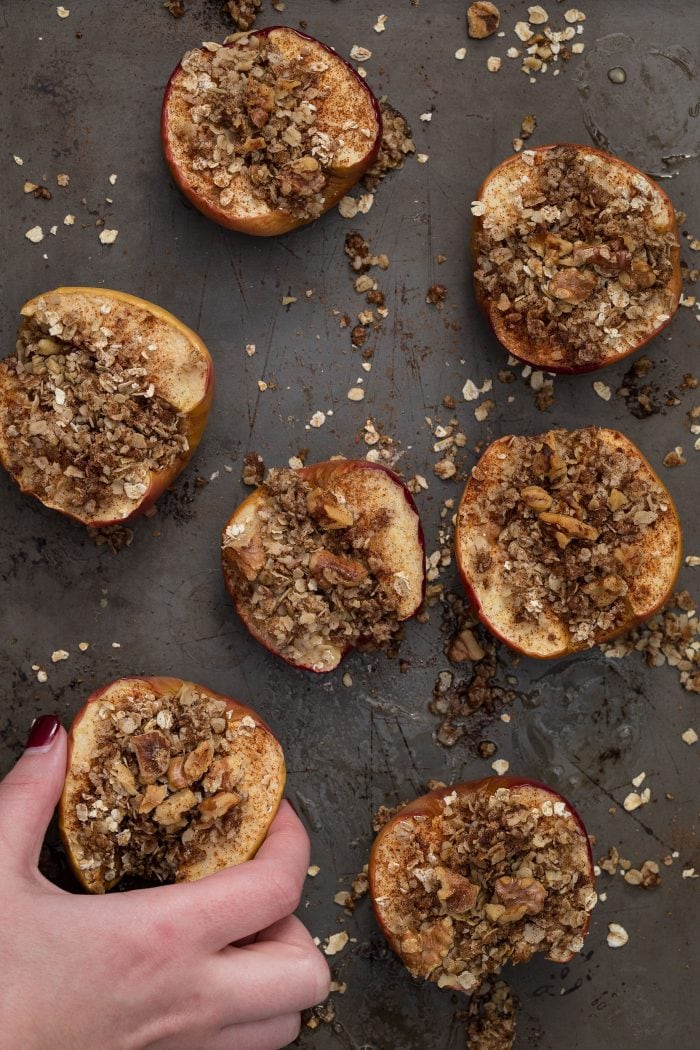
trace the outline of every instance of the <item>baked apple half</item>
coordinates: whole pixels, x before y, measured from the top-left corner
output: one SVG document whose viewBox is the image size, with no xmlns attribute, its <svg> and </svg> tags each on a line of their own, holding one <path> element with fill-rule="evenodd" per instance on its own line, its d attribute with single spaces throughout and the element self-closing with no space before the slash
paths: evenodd
<svg viewBox="0 0 700 1050">
<path fill-rule="evenodd" d="M 22 317 L 14 353 L 0 362 L 0 461 L 24 492 L 77 521 L 95 527 L 124 522 L 147 510 L 180 473 L 201 441 L 213 395 L 213 370 L 211 358 L 201 339 L 173 315 L 151 303 L 123 292 L 81 287 L 63 287 L 31 299 L 21 309 Z"/>
<path fill-rule="evenodd" d="M 376 917 L 390 945 L 415 977 L 431 980 L 441 987 L 471 992 L 506 963 L 524 963 L 539 951 L 552 961 L 564 963 L 581 950 L 596 897 L 590 844 L 583 823 L 571 805 L 553 790 L 536 782 L 510 775 L 442 787 L 406 805 L 385 824 L 374 843 L 369 864 L 370 890 Z"/>
<path fill-rule="evenodd" d="M 563 373 L 587 372 L 616 362 L 645 344 L 669 323 L 678 306 L 682 287 L 678 230 L 672 201 L 648 176 L 621 160 L 591 147 L 579 145 L 556 145 L 530 149 L 501 163 L 486 179 L 472 208 L 475 215 L 473 237 L 474 284 L 476 296 L 499 340 L 508 352 L 538 369 Z"/>
<path fill-rule="evenodd" d="M 260 846 L 279 807 L 285 783 L 285 766 L 281 745 L 255 711 L 199 685 L 169 677 L 136 677 L 117 680 L 93 694 L 74 720 L 69 736 L 67 773 L 59 808 L 59 824 L 67 856 L 80 883 L 91 893 L 104 893 L 128 875 L 156 882 L 192 881 L 250 859 Z"/>
<path fill-rule="evenodd" d="M 404 483 L 389 469 L 369 462 L 338 459 L 298 469 L 271 469 L 264 483 L 239 506 L 224 529 L 221 541 L 225 582 L 241 620 L 257 640 L 292 665 L 322 673 L 334 669 L 350 648 L 390 648 L 399 638 L 402 622 L 415 614 L 423 600 L 425 575 L 423 534 L 416 506 Z"/>
<path fill-rule="evenodd" d="M 520 653 L 539 658 L 557 657 L 590 647 L 630 629 L 654 615 L 670 597 L 680 566 L 682 545 L 680 524 L 671 496 L 635 445 L 615 430 L 593 427 L 572 431 L 560 429 L 534 436 L 506 436 L 491 444 L 472 471 L 458 510 L 455 541 L 458 568 L 476 613 L 491 632 Z"/>
<path fill-rule="evenodd" d="M 161 131 L 165 158 L 176 184 L 197 209 L 222 226 L 254 235 L 271 237 L 311 222 L 338 202 L 371 166 L 378 153 L 382 136 L 382 122 L 378 102 L 360 76 L 333 49 L 306 35 L 286 27 L 271 27 L 252 33 L 235 35 L 222 45 L 208 43 L 187 53 L 170 78 L 162 108 Z"/>
</svg>

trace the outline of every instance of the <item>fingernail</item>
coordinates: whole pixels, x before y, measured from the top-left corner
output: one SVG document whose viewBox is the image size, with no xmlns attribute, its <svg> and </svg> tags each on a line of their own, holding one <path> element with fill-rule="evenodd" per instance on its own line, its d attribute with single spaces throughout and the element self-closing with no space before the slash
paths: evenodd
<svg viewBox="0 0 700 1050">
<path fill-rule="evenodd" d="M 53 715 L 43 715 L 35 719 L 31 727 L 28 739 L 25 747 L 25 751 L 33 751 L 39 753 L 44 753 L 51 749 L 61 724 L 58 716 Z"/>
</svg>

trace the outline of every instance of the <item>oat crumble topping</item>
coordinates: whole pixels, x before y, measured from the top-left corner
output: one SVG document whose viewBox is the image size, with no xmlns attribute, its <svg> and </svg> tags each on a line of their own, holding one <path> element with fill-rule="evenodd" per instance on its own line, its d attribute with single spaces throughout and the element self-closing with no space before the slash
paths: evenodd
<svg viewBox="0 0 700 1050">
<path fill-rule="evenodd" d="M 498 973 L 504 964 L 525 962 L 537 952 L 545 952 L 552 961 L 567 961 L 571 953 L 579 952 L 596 899 L 587 841 L 567 804 L 549 792 L 527 784 L 465 794 L 455 790 L 444 795 L 437 811 L 409 816 L 394 826 L 379 843 L 375 881 L 378 908 L 408 969 L 444 987 L 470 992 L 476 989 L 487 975 Z"/>
<path fill-rule="evenodd" d="M 381 559 L 368 549 L 373 535 L 389 522 L 389 515 L 374 514 L 371 533 L 359 525 L 357 509 L 339 500 L 331 490 L 314 487 L 292 469 L 271 469 L 263 486 L 264 498 L 256 512 L 255 536 L 248 527 L 235 522 L 226 529 L 223 545 L 224 571 L 230 582 L 239 607 L 244 607 L 253 627 L 271 641 L 276 652 L 293 661 L 322 667 L 319 657 L 330 646 L 343 649 L 359 644 L 368 648 L 390 648 L 397 642 L 402 628 L 397 614 L 401 596 L 408 592 L 409 582 L 398 573 L 388 573 Z"/>
<path fill-rule="evenodd" d="M 511 171 L 511 190 L 517 209 L 506 216 L 503 202 L 495 197 L 488 203 L 476 236 L 476 281 L 478 294 L 516 346 L 531 348 L 531 354 L 558 366 L 593 366 L 613 351 L 622 352 L 640 342 L 640 332 L 651 333 L 675 310 L 677 296 L 667 287 L 674 271 L 673 257 L 678 244 L 675 232 L 667 229 L 666 203 L 641 174 L 623 180 L 576 147 L 558 146 L 544 152 L 523 154 Z"/>
<path fill-rule="evenodd" d="M 59 307 L 42 298 L 21 322 L 14 354 L 0 362 L 0 389 L 4 408 L 3 432 L 7 470 L 41 499 L 60 503 L 62 507 L 94 516 L 115 500 L 140 502 L 147 490 L 148 472 L 166 470 L 189 451 L 186 418 L 155 391 L 149 341 L 162 323 L 143 311 L 138 324 L 139 339 L 134 340 L 133 307 L 107 298 L 86 326 L 84 308 L 66 298 Z"/>
<path fill-rule="evenodd" d="M 336 157 L 351 137 L 363 136 L 369 144 L 377 129 L 357 125 L 358 112 L 350 112 L 344 125 L 333 132 L 318 120 L 319 103 L 330 95 L 324 75 L 337 59 L 316 43 L 299 40 L 299 52 L 290 58 L 275 42 L 274 36 L 256 34 L 236 40 L 231 46 L 211 44 L 187 52 L 181 63 L 182 75 L 174 83 L 174 97 L 179 117 L 171 122 L 171 133 L 176 136 L 184 164 L 223 209 L 234 205 L 240 192 L 236 185 L 236 175 L 246 174 L 247 191 L 258 201 L 298 219 L 311 220 L 323 212 L 325 192 Z"/>
<path fill-rule="evenodd" d="M 656 522 L 670 526 L 670 496 L 630 450 L 605 439 L 606 432 L 591 428 L 570 432 L 558 430 L 534 437 L 514 437 L 493 460 L 480 471 L 483 461 L 475 468 L 470 485 L 474 487 L 474 499 L 465 501 L 462 508 L 466 528 L 481 533 L 470 555 L 470 572 L 480 591 L 507 586 L 509 606 L 514 623 L 547 624 L 547 613 L 567 628 L 574 645 L 591 645 L 629 620 L 629 601 L 635 591 L 648 585 L 641 575 Z M 670 544 L 668 537 L 656 553 L 668 560 Z"/>
<path fill-rule="evenodd" d="M 96 738 L 89 765 L 70 770 L 76 785 L 70 794 L 73 812 L 68 814 L 77 862 L 93 890 L 102 892 L 124 876 L 138 876 L 162 883 L 182 878 L 181 867 L 204 859 L 208 848 L 236 837 L 245 817 L 248 793 L 244 787 L 256 721 L 228 708 L 225 700 L 201 693 L 190 683 L 183 683 L 179 693 L 163 696 L 145 687 L 97 701 Z"/>
<path fill-rule="evenodd" d="M 403 168 L 407 156 L 415 152 L 415 147 L 410 126 L 401 113 L 383 99 L 380 106 L 382 121 L 382 136 L 379 152 L 376 159 L 362 179 L 362 183 L 368 190 L 375 190 L 381 181 L 391 172 Z"/>
</svg>

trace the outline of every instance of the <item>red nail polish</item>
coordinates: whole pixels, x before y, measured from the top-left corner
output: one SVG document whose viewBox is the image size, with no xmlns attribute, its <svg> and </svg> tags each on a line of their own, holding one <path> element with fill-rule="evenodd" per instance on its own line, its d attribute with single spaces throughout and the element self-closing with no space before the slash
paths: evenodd
<svg viewBox="0 0 700 1050">
<path fill-rule="evenodd" d="M 60 721 L 58 717 L 53 715 L 42 715 L 35 720 L 31 727 L 25 750 L 36 750 L 47 751 L 53 742 L 57 734 L 60 727 Z"/>
</svg>

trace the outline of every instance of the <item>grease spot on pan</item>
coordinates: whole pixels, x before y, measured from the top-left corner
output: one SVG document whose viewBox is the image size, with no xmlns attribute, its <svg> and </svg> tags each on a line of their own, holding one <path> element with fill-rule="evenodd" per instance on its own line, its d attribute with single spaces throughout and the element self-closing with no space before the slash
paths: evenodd
<svg viewBox="0 0 700 1050">
<path fill-rule="evenodd" d="M 695 57 L 681 45 L 663 46 L 636 40 L 625 34 L 612 34 L 599 39 L 586 54 L 576 76 L 578 92 L 586 128 L 597 146 L 626 160 L 657 178 L 667 178 L 677 174 L 679 164 L 700 154 L 700 81 Z"/>
</svg>

